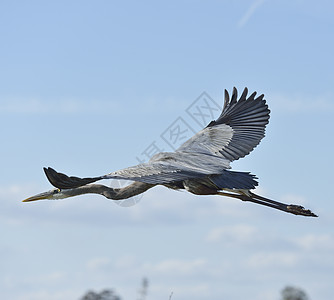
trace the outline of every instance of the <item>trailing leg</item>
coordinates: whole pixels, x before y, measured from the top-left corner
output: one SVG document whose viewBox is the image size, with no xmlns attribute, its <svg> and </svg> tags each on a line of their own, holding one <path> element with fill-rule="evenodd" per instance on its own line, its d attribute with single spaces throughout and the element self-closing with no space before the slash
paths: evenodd
<svg viewBox="0 0 334 300">
<path fill-rule="evenodd" d="M 246 193 L 242 191 L 237 191 L 237 189 L 234 193 L 234 191 L 228 192 L 219 192 L 216 194 L 220 195 L 239 199 L 239 200 L 252 202 L 258 204 L 266 206 L 286 212 L 298 215 L 317 217 L 312 211 L 304 208 L 304 207 L 297 205 L 291 204 L 287 204 L 272 200 L 258 195 L 249 191 Z"/>
</svg>

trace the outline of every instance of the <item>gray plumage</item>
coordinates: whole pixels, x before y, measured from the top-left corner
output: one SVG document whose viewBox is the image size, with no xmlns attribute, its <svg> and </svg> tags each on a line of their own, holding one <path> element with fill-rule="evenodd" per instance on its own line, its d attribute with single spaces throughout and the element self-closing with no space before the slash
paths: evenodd
<svg viewBox="0 0 334 300">
<path fill-rule="evenodd" d="M 156 185 L 163 185 L 169 188 L 178 189 L 185 189 L 190 192 L 199 195 L 222 195 L 237 198 L 245 201 L 249 201 L 295 214 L 307 216 L 315 216 L 311 211 L 296 205 L 288 205 L 262 197 L 251 192 L 258 184 L 256 176 L 246 172 L 230 171 L 230 163 L 249 154 L 260 142 L 265 134 L 265 128 L 269 121 L 269 110 L 263 95 L 256 97 L 256 91 L 247 97 L 248 91 L 246 87 L 238 100 L 237 88 L 233 88 L 231 99 L 226 89 L 224 105 L 220 116 L 215 120 L 210 122 L 206 127 L 184 143 L 174 152 L 164 152 L 154 155 L 148 162 L 133 166 L 101 176 L 89 178 L 80 178 L 59 173 L 51 168 L 44 168 L 45 173 L 51 184 L 58 189 L 28 198 L 24 201 L 32 201 L 42 199 L 60 199 L 88 193 L 95 193 L 100 194 L 110 199 L 124 199 L 139 194 Z M 115 189 L 101 185 L 90 184 L 101 179 L 121 179 L 135 181 L 125 188 Z"/>
</svg>

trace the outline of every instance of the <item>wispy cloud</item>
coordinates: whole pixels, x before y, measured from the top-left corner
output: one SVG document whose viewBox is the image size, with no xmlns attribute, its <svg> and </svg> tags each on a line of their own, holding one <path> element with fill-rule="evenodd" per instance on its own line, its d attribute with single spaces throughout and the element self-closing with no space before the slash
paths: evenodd
<svg viewBox="0 0 334 300">
<path fill-rule="evenodd" d="M 172 259 L 161 261 L 156 264 L 151 265 L 149 269 L 158 273 L 166 274 L 174 274 L 175 272 L 179 274 L 191 274 L 200 270 L 203 271 L 207 266 L 207 261 L 201 258 L 197 258 L 192 260 Z"/>
<path fill-rule="evenodd" d="M 238 27 L 240 28 L 244 27 L 255 12 L 266 0 L 255 0 L 248 9 L 239 21 L 238 23 Z"/>
<path fill-rule="evenodd" d="M 301 248 L 307 250 L 324 251 L 333 251 L 334 247 L 334 239 L 333 235 L 329 233 L 324 233 L 326 234 L 308 234 L 297 239 L 296 242 Z"/>
<path fill-rule="evenodd" d="M 2 100 L 0 104 L 0 113 L 11 114 L 42 114 L 55 112 L 65 114 L 90 113 L 102 113 L 108 111 L 116 110 L 120 108 L 118 102 L 112 101 L 101 101 L 95 100 L 87 101 L 83 101 L 75 99 L 58 99 L 53 100 L 47 99 L 48 100 L 34 99 L 8 99 L 6 100 Z"/>
<path fill-rule="evenodd" d="M 292 112 L 313 112 L 311 113 L 318 112 L 334 112 L 334 103 L 333 98 L 334 98 L 332 94 L 328 93 L 329 94 L 321 94 L 315 97 L 307 95 L 292 95 L 276 94 L 270 95 L 271 102 L 270 106 L 271 106 L 273 110 L 277 111 Z"/>
<path fill-rule="evenodd" d="M 265 252 L 260 252 L 253 255 L 249 258 L 248 259 L 248 263 L 249 267 L 257 268 L 258 269 L 259 267 L 263 268 L 286 267 L 295 266 L 298 262 L 300 260 L 300 256 L 295 252 L 289 251 L 269 251 Z"/>
<path fill-rule="evenodd" d="M 224 241 L 224 243 L 243 244 L 255 240 L 257 235 L 257 229 L 252 226 L 247 225 L 243 224 L 237 224 L 239 225 L 220 227 L 214 228 L 208 233 L 207 237 L 207 241 L 214 242 L 220 241 Z"/>
<path fill-rule="evenodd" d="M 107 257 L 97 257 L 88 261 L 86 265 L 87 267 L 90 271 L 101 270 L 110 268 L 111 264 L 111 259 Z"/>
</svg>

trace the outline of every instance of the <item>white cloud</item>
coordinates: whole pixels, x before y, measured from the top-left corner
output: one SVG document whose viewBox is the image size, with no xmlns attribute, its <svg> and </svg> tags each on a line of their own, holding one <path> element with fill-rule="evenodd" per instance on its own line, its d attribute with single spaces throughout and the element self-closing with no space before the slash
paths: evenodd
<svg viewBox="0 0 334 300">
<path fill-rule="evenodd" d="M 111 266 L 111 259 L 107 257 L 97 257 L 90 260 L 86 263 L 86 267 L 90 270 L 99 270 L 103 269 L 108 268 Z"/>
<path fill-rule="evenodd" d="M 212 229 L 207 235 L 206 240 L 212 242 L 222 241 L 226 244 L 243 244 L 251 242 L 256 240 L 257 233 L 257 229 L 253 226 L 242 224 L 237 225 L 220 227 Z"/>
<path fill-rule="evenodd" d="M 139 276 L 146 274 L 150 274 L 154 277 L 161 278 L 172 276 L 176 277 L 179 276 L 187 276 L 201 272 L 205 272 L 208 268 L 208 263 L 207 259 L 203 258 L 186 259 L 174 258 L 163 259 L 156 261 L 151 261 L 150 259 L 140 262 L 137 257 L 133 255 L 125 255 L 111 259 L 110 257 L 95 257 L 86 262 L 86 268 L 92 272 L 96 272 L 96 274 L 107 271 L 127 274 L 131 276 L 135 273 Z"/>
<path fill-rule="evenodd" d="M 0 186 L 0 199 L 2 208 L 0 212 L 0 221 L 7 225 L 12 226 L 19 226 L 23 224 L 27 219 L 21 216 L 22 209 L 24 205 L 21 201 L 25 198 L 35 193 L 35 186 L 25 184 L 25 185 L 12 184 L 5 186 Z"/>
<path fill-rule="evenodd" d="M 332 234 L 318 234 L 320 235 L 313 234 L 309 234 L 307 235 L 306 235 L 296 239 L 296 244 L 304 249 L 304 250 L 321 252 L 324 251 L 328 250 L 329 251 L 333 251 L 334 249 L 334 238 Z"/>
<path fill-rule="evenodd" d="M 248 266 L 254 268 L 258 269 L 259 268 L 269 268 L 288 267 L 295 266 L 298 262 L 300 257 L 297 253 L 288 251 L 281 251 L 277 252 L 273 251 L 269 252 L 260 252 L 253 255 L 248 258 L 247 263 Z"/>
<path fill-rule="evenodd" d="M 266 0 L 254 0 L 251 5 L 243 16 L 239 21 L 238 23 L 238 27 L 240 28 L 244 27 L 249 20 L 256 11 L 265 1 Z"/>
<path fill-rule="evenodd" d="M 119 257 L 113 257 L 113 259 L 110 257 L 105 256 L 99 257 L 95 257 L 91 259 L 86 262 L 86 268 L 91 271 L 97 272 L 101 271 L 120 270 L 124 271 L 122 272 L 127 272 L 132 270 L 137 267 L 138 267 L 138 263 L 135 256 L 133 254 L 129 254 L 127 255 L 123 255 Z"/>
<path fill-rule="evenodd" d="M 0 113 L 11 114 L 38 114 L 57 113 L 66 114 L 89 113 L 103 113 L 117 110 L 122 109 L 119 102 L 113 101 L 103 101 L 94 99 L 90 101 L 85 100 L 71 99 L 48 99 L 44 100 L 40 99 L 31 99 L 14 99 L 2 100 L 0 103 Z"/>
<path fill-rule="evenodd" d="M 334 95 L 326 93 L 328 94 L 321 94 L 316 96 L 310 97 L 310 95 L 297 94 L 293 95 L 275 94 L 270 95 L 270 104 L 271 108 L 277 112 L 279 111 L 299 113 L 304 112 L 325 112 L 329 113 L 334 111 Z"/>
<path fill-rule="evenodd" d="M 185 114 L 185 110 L 189 105 L 189 99 L 171 98 L 170 97 L 148 98 L 138 99 L 130 103 L 128 99 L 123 100 L 118 98 L 113 100 L 113 98 L 106 100 L 90 98 L 86 99 L 74 98 L 54 98 L 50 97 L 46 98 L 23 98 L 2 98 L 0 101 L 0 114 L 45 114 L 49 113 L 72 114 L 88 113 L 91 114 L 110 114 L 110 112 L 121 111 L 128 111 L 129 115 L 137 114 L 144 111 L 153 116 L 158 113 L 164 112 L 173 113 L 175 118 L 180 114 Z M 131 110 L 129 110 L 129 105 L 131 106 Z"/>
<path fill-rule="evenodd" d="M 44 299 L 53 300 L 78 299 L 78 296 L 82 296 L 72 289 L 66 290 L 62 289 L 57 291 L 51 290 L 47 290 L 46 288 L 40 287 L 39 290 L 35 291 L 27 291 L 22 295 L 17 296 L 15 299 L 18 300 L 46 300 Z"/>
<path fill-rule="evenodd" d="M 12 184 L 10 185 L 0 186 L 0 198 L 7 199 L 5 198 L 10 198 L 21 197 L 22 195 L 23 194 L 32 190 L 33 188 L 33 187 L 29 185 L 24 185 Z"/>
<path fill-rule="evenodd" d="M 1 283 L 2 288 L 2 292 L 1 296 L 5 299 L 13 299 L 12 296 L 6 297 L 6 293 L 9 293 L 14 290 L 20 291 L 16 295 L 15 299 L 20 300 L 32 300 L 49 299 L 53 300 L 64 299 L 71 299 L 70 295 L 74 296 L 73 290 L 58 289 L 59 286 L 64 286 L 68 280 L 66 273 L 58 271 L 53 272 L 35 275 L 29 275 L 24 277 L 17 275 L 7 275 L 2 278 Z M 24 294 L 20 294 L 21 290 L 17 287 L 33 287 L 30 289 L 21 289 L 25 290 Z M 54 291 L 55 288 L 58 291 Z"/>
<path fill-rule="evenodd" d="M 122 269 L 122 270 L 127 269 L 131 270 L 138 263 L 134 254 L 127 254 L 125 255 L 120 256 L 122 257 L 117 257 L 116 261 L 115 262 L 115 268 Z"/>
<path fill-rule="evenodd" d="M 197 259 L 189 260 L 174 259 L 170 259 L 159 262 L 155 264 L 150 264 L 146 265 L 147 268 L 156 273 L 163 274 L 170 274 L 187 275 L 192 274 L 199 271 L 203 269 L 207 266 L 207 262 L 206 259 L 198 258 Z"/>
</svg>

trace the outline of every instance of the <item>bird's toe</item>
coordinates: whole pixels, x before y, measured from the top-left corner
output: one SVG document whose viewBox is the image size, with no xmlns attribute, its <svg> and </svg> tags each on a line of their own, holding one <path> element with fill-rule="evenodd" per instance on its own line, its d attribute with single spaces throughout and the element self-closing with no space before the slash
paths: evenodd
<svg viewBox="0 0 334 300">
<path fill-rule="evenodd" d="M 311 211 L 312 210 L 306 209 L 303 206 L 290 204 L 290 205 L 287 206 L 288 213 L 289 212 L 293 214 L 298 215 L 309 216 L 316 217 L 318 216 Z"/>
</svg>

